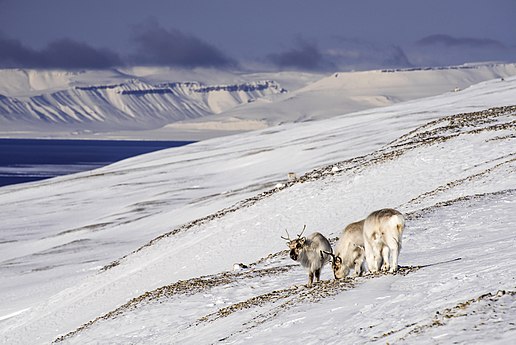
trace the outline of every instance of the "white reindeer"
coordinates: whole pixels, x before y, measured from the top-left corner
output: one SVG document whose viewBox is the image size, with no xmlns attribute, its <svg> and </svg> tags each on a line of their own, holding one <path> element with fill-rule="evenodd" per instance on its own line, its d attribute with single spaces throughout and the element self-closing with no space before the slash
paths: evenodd
<svg viewBox="0 0 516 345">
<path fill-rule="evenodd" d="M 354 270 L 354 276 L 362 276 L 365 255 L 363 229 L 365 220 L 361 220 L 347 225 L 343 231 L 341 236 L 335 246 L 335 255 L 327 252 L 332 258 L 332 266 L 335 279 L 341 279 L 346 277 L 349 273 L 352 267 Z"/>
<path fill-rule="evenodd" d="M 324 252 L 332 252 L 331 246 L 328 240 L 321 234 L 317 232 L 313 233 L 307 237 L 301 237 L 307 225 L 305 225 L 300 235 L 299 233 L 297 239 L 292 239 L 291 240 L 287 230 L 287 238 L 282 236 L 281 238 L 287 241 L 287 245 L 290 249 L 290 256 L 292 260 L 300 262 L 300 264 L 308 270 L 308 287 L 312 286 L 314 277 L 315 275 L 316 281 L 320 281 L 320 274 L 322 268 L 328 260 L 328 255 Z"/>
<path fill-rule="evenodd" d="M 402 235 L 404 228 L 405 221 L 403 215 L 397 210 L 387 208 L 379 210 L 373 212 L 365 219 L 363 231 L 365 252 L 366 260 L 370 273 L 376 273 L 380 270 L 394 272 L 398 270 L 398 259 L 402 243 Z"/>
</svg>

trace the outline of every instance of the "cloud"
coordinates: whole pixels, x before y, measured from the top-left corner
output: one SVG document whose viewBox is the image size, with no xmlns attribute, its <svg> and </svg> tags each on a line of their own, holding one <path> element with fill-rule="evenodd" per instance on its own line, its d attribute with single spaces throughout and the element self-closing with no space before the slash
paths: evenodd
<svg viewBox="0 0 516 345">
<path fill-rule="evenodd" d="M 27 47 L 17 40 L 4 37 L 0 35 L 0 67 L 15 68 L 55 68 L 72 69 L 83 68 L 102 69 L 121 65 L 122 61 L 117 54 L 107 49 L 102 49 L 94 48 L 84 43 L 68 39 L 62 39 L 49 43 L 46 47 L 41 50 L 37 50 Z"/>
<path fill-rule="evenodd" d="M 309 42 L 303 39 L 296 39 L 296 47 L 280 53 L 268 54 L 267 59 L 280 69 L 288 69 L 290 68 L 300 70 L 322 70 L 335 69 L 335 66 L 330 62 L 326 60 L 324 56 L 315 43 Z"/>
<path fill-rule="evenodd" d="M 17 40 L 11 39 L 0 35 L 0 67 L 32 67 L 38 63 L 38 53 L 22 45 L 22 43 Z"/>
<path fill-rule="evenodd" d="M 266 59 L 277 68 L 283 69 L 288 68 L 300 70 L 337 71 L 362 70 L 385 68 L 397 68 L 412 67 L 412 64 L 402 48 L 398 46 L 379 44 L 374 44 L 367 41 L 356 39 L 352 39 L 340 36 L 334 36 L 316 43 L 302 39 L 297 39 L 295 47 L 281 53 L 269 54 Z"/>
<path fill-rule="evenodd" d="M 199 67 L 218 67 L 223 68 L 234 67 L 238 64 L 214 46 L 205 42 L 198 38 L 176 29 L 172 29 L 166 30 L 154 21 L 147 21 L 146 23 L 134 27 L 133 32 L 137 52 L 131 56 L 131 61 L 137 64 L 182 67 L 190 68 Z"/>
<path fill-rule="evenodd" d="M 101 48 L 94 48 L 86 44 L 69 39 L 62 39 L 50 43 L 41 53 L 46 64 L 51 67 L 54 65 L 54 67 L 71 68 L 86 68 L 101 69 L 121 65 L 122 61 L 117 54 L 107 49 Z"/>
<path fill-rule="evenodd" d="M 193 36 L 174 29 L 167 30 L 161 27 L 156 23 L 150 21 L 144 24 L 134 27 L 133 38 L 135 52 L 131 55 L 122 57 L 118 54 L 108 49 L 96 48 L 85 43 L 67 38 L 56 40 L 39 50 L 26 46 L 19 40 L 6 37 L 0 33 L 0 68 L 54 68 L 73 69 L 82 68 L 101 69 L 131 64 L 183 67 L 187 68 L 200 67 L 216 67 L 221 68 L 236 67 L 237 63 L 215 47 Z"/>
<path fill-rule="evenodd" d="M 475 62 L 498 61 L 514 61 L 516 57 L 516 49 L 512 47 L 508 47 L 498 41 L 490 39 L 469 37 L 465 38 L 459 38 L 447 35 L 439 34 L 423 37 L 412 45 L 406 47 L 407 54 L 414 63 L 419 66 L 433 66 L 456 65 Z"/>
<path fill-rule="evenodd" d="M 410 67 L 413 65 L 404 50 L 399 46 L 384 44 L 373 43 L 363 40 L 344 38 L 346 37 L 334 36 L 331 43 L 332 48 L 327 50 L 326 54 L 330 56 L 333 63 L 339 66 L 343 70 L 353 69 L 358 70 L 384 68 L 399 68 Z"/>
<path fill-rule="evenodd" d="M 490 39 L 480 38 L 458 38 L 451 36 L 443 34 L 437 34 L 433 35 L 427 36 L 417 41 L 416 44 L 420 46 L 424 46 L 441 45 L 449 47 L 461 47 L 484 48 L 492 47 L 501 48 L 506 48 L 503 44 L 498 41 Z"/>
<path fill-rule="evenodd" d="M 389 50 L 389 54 L 385 55 L 383 61 L 383 65 L 386 67 L 408 67 L 412 66 L 412 64 L 402 48 L 399 46 L 392 46 Z"/>
</svg>

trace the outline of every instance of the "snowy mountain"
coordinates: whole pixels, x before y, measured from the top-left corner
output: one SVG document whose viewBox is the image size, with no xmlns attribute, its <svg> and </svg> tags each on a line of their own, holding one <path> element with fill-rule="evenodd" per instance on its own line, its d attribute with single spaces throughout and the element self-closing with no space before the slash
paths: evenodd
<svg viewBox="0 0 516 345">
<path fill-rule="evenodd" d="M 515 237 L 515 159 L 516 77 L 481 82 L 464 90 L 310 122 L 292 123 L 224 138 L 218 138 L 129 159 L 100 169 L 28 184 L 0 188 L 0 210 L 3 215 L 0 243 L 0 342 L 9 344 L 62 343 L 158 344 L 269 343 L 341 344 L 356 343 L 446 344 L 451 343 L 506 344 L 516 336 Z M 285 227 L 293 234 L 307 224 L 307 231 L 319 231 L 334 241 L 345 225 L 383 207 L 394 207 L 403 212 L 407 220 L 400 260 L 400 273 L 333 281 L 329 267 L 323 268 L 323 282 L 306 289 L 307 273 L 288 257 L 283 239 Z M 325 108 L 325 92 L 314 107 Z M 300 179 L 287 181 L 287 173 L 296 172 Z M 237 263 L 244 263 L 248 268 L 233 270 Z"/>
<path fill-rule="evenodd" d="M 247 103 L 263 97 L 286 92 L 275 81 L 260 81 L 228 85 L 207 85 L 197 82 L 173 82 L 150 84 L 137 78 L 125 82 L 82 86 L 74 86 L 68 89 L 26 97 L 14 97 L 0 96 L 0 116 L 2 127 L 22 129 L 31 128 L 41 128 L 41 130 L 75 128 L 92 131 L 101 131 L 107 128 L 120 130 L 135 129 L 143 130 L 158 128 L 175 121 L 206 116 L 224 111 L 242 103 Z"/>
<path fill-rule="evenodd" d="M 485 64 L 440 68 L 335 73 L 329 76 L 294 72 L 272 73 L 234 73 L 209 70 L 196 70 L 190 72 L 151 68 L 128 68 L 124 70 L 75 72 L 35 70 L 0 70 L 0 137 L 116 138 L 197 140 L 265 128 L 279 124 L 329 118 L 334 116 L 464 89 L 479 82 L 496 78 L 506 78 L 516 74 L 516 64 Z"/>
<path fill-rule="evenodd" d="M 516 64 L 493 64 L 491 65 L 471 65 L 443 68 L 409 69 L 393 70 L 381 70 L 357 72 L 335 73 L 309 85 L 284 95 L 269 103 L 262 102 L 236 107 L 208 119 L 201 118 L 178 125 L 172 124 L 171 127 L 203 129 L 204 122 L 218 122 L 232 124 L 236 118 L 243 122 L 250 119 L 261 120 L 270 125 L 289 122 L 298 122 L 322 119 L 366 109 L 391 105 L 397 103 L 441 94 L 449 92 L 458 92 L 474 84 L 487 80 L 498 78 L 505 78 L 516 74 Z"/>
</svg>

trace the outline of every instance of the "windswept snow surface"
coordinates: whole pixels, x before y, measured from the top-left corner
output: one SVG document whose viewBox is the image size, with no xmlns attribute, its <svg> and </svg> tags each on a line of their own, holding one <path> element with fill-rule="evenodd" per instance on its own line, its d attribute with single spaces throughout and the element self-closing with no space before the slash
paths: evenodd
<svg viewBox="0 0 516 345">
<path fill-rule="evenodd" d="M 195 344 L 228 343 L 369 343 L 446 344 L 451 342 L 505 344 L 516 336 L 515 201 L 516 173 L 515 129 L 516 107 L 500 107 L 516 103 L 516 78 L 483 82 L 459 92 L 313 122 L 285 125 L 231 137 L 215 139 L 129 159 L 98 170 L 17 186 L 0 188 L 0 210 L 3 215 L 0 243 L 0 343 L 15 344 L 49 343 L 54 340 L 76 344 L 113 343 Z M 307 224 L 307 231 L 319 231 L 333 240 L 347 224 L 383 207 L 394 207 L 405 213 L 407 220 L 400 260 L 401 274 L 333 281 L 329 266 L 322 271 L 323 282 L 306 289 L 307 273 L 288 258 L 284 241 L 280 239 L 287 227 L 293 234 Z M 286 182 L 288 171 L 302 176 L 298 182 Z M 233 272 L 234 263 L 244 263 L 250 267 Z"/>
</svg>

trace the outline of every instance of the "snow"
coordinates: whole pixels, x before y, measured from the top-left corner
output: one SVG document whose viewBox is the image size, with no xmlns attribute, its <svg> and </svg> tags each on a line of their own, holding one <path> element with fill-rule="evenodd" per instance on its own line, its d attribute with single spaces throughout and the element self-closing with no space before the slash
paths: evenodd
<svg viewBox="0 0 516 345">
<path fill-rule="evenodd" d="M 204 80 L 217 80 L 220 74 L 234 83 L 220 83 L 213 85 L 208 85 L 201 81 L 166 79 L 173 78 L 175 74 L 165 71 L 159 80 L 155 74 L 159 71 L 147 70 L 148 75 L 129 75 L 119 70 L 73 72 L 37 70 L 7 70 L 0 70 L 0 134 L 5 137 L 71 137 L 86 136 L 100 138 L 99 133 L 124 130 L 135 131 L 159 129 L 173 122 L 220 113 L 242 103 L 246 103 L 285 92 L 278 83 L 269 80 L 251 79 L 242 74 L 221 73 L 213 71 L 202 73 L 191 73 L 190 77 L 198 77 Z"/>
<path fill-rule="evenodd" d="M 0 210 L 3 216 L 0 238 L 0 343 L 17 344 L 48 343 L 58 339 L 65 343 L 179 343 L 183 344 L 240 343 L 370 343 L 443 344 L 451 342 L 505 344 L 515 337 L 515 254 L 514 249 L 516 165 L 514 147 L 515 107 L 499 108 L 516 100 L 516 77 L 485 81 L 463 90 L 310 122 L 292 123 L 139 156 L 100 169 L 27 184 L 0 188 Z M 307 272 L 288 257 L 282 236 L 286 227 L 293 234 L 306 224 L 308 233 L 318 231 L 333 240 L 347 224 L 385 206 L 399 209 L 408 218 L 400 257 L 401 273 L 333 281 L 329 266 L 323 269 L 321 283 L 307 289 Z M 313 107 L 325 108 L 327 88 Z M 300 177 L 295 181 L 288 181 L 290 171 Z M 240 262 L 250 268 L 233 269 Z"/>
<path fill-rule="evenodd" d="M 241 104 L 222 113 L 206 118 L 202 117 L 186 121 L 191 127 L 195 125 L 198 130 L 204 130 L 206 122 L 217 121 L 221 123 L 225 123 L 234 118 L 245 119 L 261 119 L 271 125 L 282 123 L 310 121 L 332 117 L 337 115 L 355 112 L 361 110 L 387 106 L 397 103 L 461 90 L 483 81 L 516 75 L 516 64 L 487 65 L 451 67 L 446 69 L 419 69 L 392 71 L 386 70 L 335 73 L 301 88 L 275 98 L 273 102 L 257 102 L 249 104 Z"/>
<path fill-rule="evenodd" d="M 12 138 L 63 138 L 199 140 L 249 131 L 282 124 L 317 120 L 450 92 L 460 92 L 471 85 L 496 78 L 506 78 L 516 75 L 516 64 L 500 64 L 489 63 L 438 68 L 352 72 L 342 72 L 325 75 L 313 73 L 283 72 L 279 73 L 222 71 L 207 69 L 196 69 L 192 71 L 150 67 L 129 67 L 115 70 L 70 72 L 49 70 L 0 70 L 0 136 Z M 248 86 L 238 90 L 223 88 L 229 85 Z"/>
</svg>

